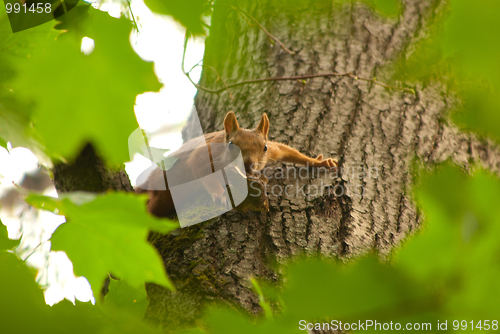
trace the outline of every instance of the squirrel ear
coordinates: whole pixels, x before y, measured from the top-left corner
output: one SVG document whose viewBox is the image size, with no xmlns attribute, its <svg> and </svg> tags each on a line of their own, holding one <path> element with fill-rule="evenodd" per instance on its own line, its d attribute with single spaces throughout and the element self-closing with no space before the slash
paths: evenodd
<svg viewBox="0 0 500 334">
<path fill-rule="evenodd" d="M 224 129 L 227 137 L 233 132 L 239 129 L 240 128 L 235 115 L 233 111 L 229 111 L 225 117 L 224 122 Z"/>
<path fill-rule="evenodd" d="M 255 130 L 263 134 L 266 139 L 267 140 L 269 129 L 269 121 L 267 116 L 266 113 L 263 113 L 259 124 Z"/>
</svg>

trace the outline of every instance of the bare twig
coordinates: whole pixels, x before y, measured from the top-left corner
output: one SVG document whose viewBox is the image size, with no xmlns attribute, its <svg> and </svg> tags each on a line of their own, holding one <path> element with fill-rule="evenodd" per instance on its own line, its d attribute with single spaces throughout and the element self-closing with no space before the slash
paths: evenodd
<svg viewBox="0 0 500 334">
<path fill-rule="evenodd" d="M 392 89 L 397 90 L 406 91 L 410 93 L 415 94 L 415 90 L 411 88 L 398 87 L 392 86 L 387 85 L 381 82 L 376 80 L 376 78 L 372 78 L 372 79 L 367 78 L 359 77 L 351 73 L 349 73 L 349 76 L 356 80 L 360 80 L 370 82 L 388 89 Z"/>
<path fill-rule="evenodd" d="M 202 86 L 197 84 L 190 78 L 189 74 L 190 73 L 185 71 L 185 67 L 184 65 L 185 61 L 185 57 L 187 46 L 189 35 L 188 36 L 188 31 L 186 30 L 184 43 L 182 60 L 181 67 L 182 71 L 193 85 L 197 88 L 202 90 L 207 91 L 206 89 L 202 88 Z M 191 68 L 190 72 L 192 70 Z"/>
<path fill-rule="evenodd" d="M 356 80 L 360 80 L 369 82 L 373 82 L 373 83 L 389 89 L 392 89 L 406 91 L 415 94 L 414 90 L 410 88 L 398 87 L 390 86 L 375 80 L 375 78 L 371 79 L 359 77 L 349 72 L 345 73 L 341 73 L 331 72 L 333 73 L 320 74 L 306 75 L 302 76 L 280 77 L 261 78 L 259 79 L 245 80 L 240 82 L 227 85 L 225 88 L 217 89 L 210 89 L 203 87 L 202 90 L 211 93 L 219 94 L 223 91 L 233 87 L 249 84 L 256 83 L 272 81 L 281 81 L 302 80 L 321 77 L 325 77 L 340 76 L 338 77 L 346 76 L 350 77 Z"/>
<path fill-rule="evenodd" d="M 199 63 L 195 65 L 186 73 L 188 74 L 196 67 L 208 68 L 214 71 L 217 76 L 217 80 L 220 80 L 224 86 L 227 91 L 229 95 L 232 100 L 235 100 L 231 93 L 231 92 L 228 87 L 228 86 L 217 71 L 214 67 L 207 65 L 200 65 Z"/>
<path fill-rule="evenodd" d="M 130 0 L 127 0 L 128 5 L 130 14 L 131 14 L 134 24 L 135 27 L 138 33 L 139 33 L 139 29 L 135 18 L 131 8 L 131 5 Z"/>
<path fill-rule="evenodd" d="M 42 244 L 44 241 L 43 241 L 39 243 L 30 253 L 27 257 L 22 260 L 25 262 L 27 261 L 29 257 L 31 257 Z M 47 240 L 46 241 L 48 241 L 50 240 L 50 238 Z"/>
<path fill-rule="evenodd" d="M 202 58 L 197 64 L 193 65 L 191 69 L 188 71 L 186 72 L 189 74 L 190 74 L 192 70 L 198 66 L 200 66 L 200 64 L 203 60 Z"/>
<path fill-rule="evenodd" d="M 229 95 L 232 100 L 234 100 L 234 98 L 225 82 L 214 67 L 205 65 L 200 65 L 198 64 L 202 61 L 199 62 L 195 65 L 187 72 L 185 70 L 185 65 L 184 67 L 185 60 L 185 56 L 187 47 L 188 37 L 189 39 L 188 32 L 187 30 L 186 32 L 184 44 L 182 62 L 182 71 L 194 86 L 199 89 L 204 91 L 211 92 L 213 91 L 195 83 L 190 77 L 189 73 L 196 67 L 199 66 L 206 67 L 211 69 L 216 73 L 217 77 L 217 79 L 221 81 L 225 87 L 221 91 L 227 90 Z"/>
<path fill-rule="evenodd" d="M 229 94 L 230 98 L 234 100 L 229 88 L 256 83 L 274 81 L 281 81 L 302 80 L 323 77 L 331 77 L 335 76 L 340 77 L 350 77 L 356 80 L 360 80 L 373 83 L 388 89 L 400 90 L 415 94 L 415 90 L 410 88 L 398 87 L 386 85 L 386 84 L 376 80 L 376 78 L 366 78 L 360 77 L 350 72 L 342 73 L 333 72 L 329 73 L 286 77 L 273 77 L 256 79 L 246 80 L 227 85 L 215 68 L 211 66 L 199 65 L 199 62 L 195 65 L 187 72 L 186 72 L 184 67 L 185 57 L 188 39 L 188 33 L 186 30 L 182 61 L 182 71 L 188 78 L 195 87 L 203 91 L 210 93 L 218 94 L 226 90 Z M 189 73 L 197 66 L 207 67 L 213 70 L 224 85 L 224 88 L 216 89 L 211 89 L 197 84 L 191 79 Z M 235 6 L 234 9 L 239 10 Z"/>
<path fill-rule="evenodd" d="M 218 80 L 220 80 L 225 87 L 229 95 L 232 100 L 234 100 L 236 99 L 232 96 L 231 91 L 230 91 L 228 86 L 222 78 L 214 67 L 205 65 L 197 65 L 203 67 L 207 67 L 213 70 L 216 74 L 218 78 Z"/>
<path fill-rule="evenodd" d="M 186 30 L 184 42 L 183 51 L 183 55 L 182 59 L 181 68 L 183 73 L 187 73 L 185 71 L 185 65 L 184 67 L 185 60 L 185 56 L 187 47 L 188 39 L 188 30 Z"/>
<path fill-rule="evenodd" d="M 268 37 L 276 42 L 280 45 L 282 49 L 292 55 L 296 54 L 295 52 L 288 49 L 280 40 L 270 33 L 252 16 L 245 11 L 237 7 L 233 6 L 231 6 L 231 8 L 239 12 L 245 19 L 245 16 L 249 18 L 253 21 L 266 33 Z"/>
</svg>

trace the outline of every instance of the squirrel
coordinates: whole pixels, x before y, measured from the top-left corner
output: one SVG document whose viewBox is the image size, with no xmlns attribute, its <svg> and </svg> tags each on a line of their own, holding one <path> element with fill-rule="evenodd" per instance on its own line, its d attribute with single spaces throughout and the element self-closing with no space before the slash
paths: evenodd
<svg viewBox="0 0 500 334">
<path fill-rule="evenodd" d="M 224 130 L 208 134 L 188 141 L 177 151 L 171 155 L 178 159 L 167 172 L 155 167 L 144 184 L 136 186 L 136 193 L 149 193 L 149 198 L 147 206 L 150 213 L 159 217 L 168 217 L 175 214 L 175 207 L 170 188 L 202 177 L 214 172 L 215 156 L 223 157 L 221 161 L 224 165 L 224 152 L 220 152 L 219 147 L 231 148 L 238 147 L 243 160 L 245 172 L 251 175 L 264 169 L 268 161 L 275 161 L 288 162 L 316 167 L 337 168 L 337 160 L 332 158 L 323 159 L 323 154 L 319 155 L 315 158 L 311 158 L 284 144 L 268 141 L 269 119 L 264 112 L 258 125 L 254 130 L 241 128 L 238 123 L 234 112 L 230 110 L 224 118 Z M 226 190 L 220 182 L 206 181 L 202 178 L 201 184 L 215 201 L 224 199 L 223 195 Z M 200 140 L 203 144 L 199 146 Z"/>
</svg>

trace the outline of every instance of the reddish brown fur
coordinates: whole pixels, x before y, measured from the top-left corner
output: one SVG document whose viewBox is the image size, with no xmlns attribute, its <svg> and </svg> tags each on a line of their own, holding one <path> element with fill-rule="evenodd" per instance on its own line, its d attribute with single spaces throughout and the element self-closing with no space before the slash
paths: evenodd
<svg viewBox="0 0 500 334">
<path fill-rule="evenodd" d="M 280 161 L 308 165 L 312 167 L 328 167 L 332 168 L 337 166 L 337 161 L 331 158 L 325 159 L 320 155 L 315 158 L 311 158 L 284 144 L 267 141 L 269 126 L 268 116 L 264 113 L 256 129 L 252 130 L 240 128 L 233 111 L 229 111 L 224 120 L 224 131 L 207 134 L 205 138 L 208 147 L 213 143 L 232 143 L 240 148 L 247 173 L 263 170 L 268 161 Z M 175 213 L 175 209 L 164 172 L 157 167 L 151 174 L 145 184 L 137 187 L 136 192 L 141 193 L 147 189 L 154 189 L 151 185 L 163 183 L 167 185 L 167 190 L 147 190 L 149 194 L 148 209 L 152 214 L 161 217 L 166 217 Z M 206 151 L 206 147 L 200 147 L 193 150 L 186 159 L 179 159 L 168 174 L 182 176 L 183 179 L 193 180 L 208 175 L 211 171 L 207 169 L 210 164 L 200 163 L 199 157 L 203 156 L 202 149 Z M 204 183 L 203 187 L 216 199 L 221 197 L 225 190 L 220 184 L 210 184 Z M 190 145 L 188 141 L 185 145 Z"/>
</svg>

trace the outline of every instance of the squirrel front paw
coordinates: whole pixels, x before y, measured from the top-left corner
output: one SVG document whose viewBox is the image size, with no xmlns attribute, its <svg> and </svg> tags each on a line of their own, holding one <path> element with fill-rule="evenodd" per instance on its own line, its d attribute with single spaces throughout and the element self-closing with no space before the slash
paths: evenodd
<svg viewBox="0 0 500 334">
<path fill-rule="evenodd" d="M 321 154 L 316 157 L 315 161 L 312 166 L 315 167 L 323 167 L 334 168 L 338 166 L 338 162 L 337 159 L 330 158 L 324 159 L 322 154 Z"/>
</svg>

